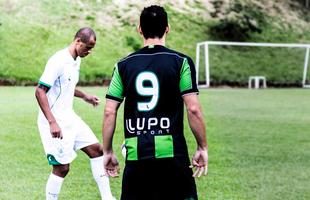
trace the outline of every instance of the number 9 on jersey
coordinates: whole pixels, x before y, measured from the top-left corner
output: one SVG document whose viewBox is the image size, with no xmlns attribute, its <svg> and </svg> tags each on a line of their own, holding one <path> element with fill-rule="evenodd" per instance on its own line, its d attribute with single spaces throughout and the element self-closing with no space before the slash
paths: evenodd
<svg viewBox="0 0 310 200">
<path fill-rule="evenodd" d="M 159 96 L 159 85 L 157 77 L 154 73 L 150 72 L 143 72 L 139 74 L 136 79 L 136 89 L 138 94 L 142 96 L 150 96 L 151 98 L 152 99 L 148 102 L 138 102 L 137 106 L 139 111 L 149 111 L 153 109 L 154 109 L 157 104 Z M 144 86 L 143 82 L 148 81 L 151 83 L 151 86 Z"/>
</svg>

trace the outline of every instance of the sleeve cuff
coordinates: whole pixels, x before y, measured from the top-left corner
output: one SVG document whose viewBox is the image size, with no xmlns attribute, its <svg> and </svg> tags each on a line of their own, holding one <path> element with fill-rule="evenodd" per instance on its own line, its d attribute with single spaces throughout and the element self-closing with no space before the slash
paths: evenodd
<svg viewBox="0 0 310 200">
<path fill-rule="evenodd" d="M 113 96 L 107 94 L 106 97 L 108 99 L 109 99 L 122 103 L 123 99 Z"/>
<path fill-rule="evenodd" d="M 43 85 L 49 88 L 51 88 L 51 85 L 48 84 L 41 81 L 39 81 L 38 84 Z"/>
<path fill-rule="evenodd" d="M 181 92 L 181 96 L 183 96 L 191 94 L 197 94 L 198 96 L 199 92 L 197 88 L 196 89 L 192 89 L 186 90 Z"/>
</svg>

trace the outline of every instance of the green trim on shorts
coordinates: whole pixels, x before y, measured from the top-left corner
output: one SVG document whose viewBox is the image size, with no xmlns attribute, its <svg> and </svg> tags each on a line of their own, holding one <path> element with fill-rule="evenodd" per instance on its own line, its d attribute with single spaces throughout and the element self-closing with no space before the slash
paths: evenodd
<svg viewBox="0 0 310 200">
<path fill-rule="evenodd" d="M 155 157 L 158 158 L 163 158 L 174 157 L 173 139 L 172 135 L 159 135 L 154 137 L 155 145 Z"/>
<path fill-rule="evenodd" d="M 126 138 L 125 141 L 125 146 L 127 150 L 127 160 L 138 160 L 138 148 L 137 144 L 138 142 L 138 138 L 136 137 L 132 137 L 134 138 Z"/>
<path fill-rule="evenodd" d="M 47 154 L 47 158 L 49 166 L 50 165 L 60 165 L 62 164 L 58 162 L 53 155 L 49 154 Z"/>
</svg>

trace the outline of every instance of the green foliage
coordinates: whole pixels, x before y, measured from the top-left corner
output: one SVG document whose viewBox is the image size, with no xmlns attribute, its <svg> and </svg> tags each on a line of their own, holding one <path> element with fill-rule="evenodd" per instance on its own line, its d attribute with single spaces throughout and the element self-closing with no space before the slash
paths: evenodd
<svg viewBox="0 0 310 200">
<path fill-rule="evenodd" d="M 95 20 L 95 17 L 93 16 L 87 15 L 86 18 L 86 20 L 93 21 Z"/>
<path fill-rule="evenodd" d="M 56 52 L 70 44 L 77 29 L 83 26 L 91 26 L 97 33 L 97 43 L 91 55 L 82 60 L 80 75 L 80 84 L 85 85 L 101 84 L 110 79 L 114 66 L 117 61 L 143 46 L 142 39 L 135 29 L 138 23 L 138 13 L 136 18 L 126 16 L 138 7 L 131 4 L 123 12 L 119 12 L 110 6 L 111 1 L 75 1 L 71 2 L 59 0 L 51 1 L 39 1 L 34 4 L 28 0 L 12 1 L 0 0 L 0 82 L 15 85 L 31 85 L 36 83 L 43 70 L 48 58 Z M 231 1 L 217 0 L 212 2 L 216 10 L 212 13 L 213 19 L 202 18 L 190 12 L 181 12 L 170 4 L 165 6 L 168 13 L 171 30 L 167 36 L 166 47 L 185 53 L 195 60 L 195 53 L 196 43 L 201 41 L 218 39 L 233 40 L 243 40 L 255 42 L 270 42 L 305 43 L 310 40 L 310 28 L 307 23 L 302 26 L 289 21 L 283 21 L 279 15 L 270 16 L 267 10 L 260 7 L 251 0 L 237 0 Z M 264 73 L 267 69 L 269 84 L 282 85 L 287 81 L 291 84 L 300 84 L 300 76 L 304 52 L 282 52 L 273 56 L 273 50 L 232 48 L 225 48 L 210 52 L 212 69 L 211 77 L 214 84 L 222 84 L 245 85 L 248 73 Z M 249 59 L 249 66 L 244 66 L 242 55 L 244 51 Z M 310 16 L 303 9 L 299 22 L 303 22 L 303 19 Z M 201 5 L 197 3 L 192 5 L 193 13 Z M 223 10 L 224 2 L 230 2 L 229 6 Z M 301 6 L 296 3 L 294 8 L 295 12 Z M 282 65 L 281 69 L 276 67 Z"/>
<path fill-rule="evenodd" d="M 229 8 L 225 12 L 223 17 L 215 24 L 210 27 L 210 33 L 213 38 L 222 40 L 231 41 L 245 41 L 250 38 L 251 34 L 256 32 L 258 33 L 262 33 L 264 26 L 266 22 L 265 17 L 265 13 L 259 8 L 251 4 L 248 4 L 239 0 L 236 0 L 231 3 Z M 217 10 L 215 8 L 215 13 L 212 15 L 216 15 Z M 217 5 L 222 1 L 218 1 L 216 5 Z"/>
<path fill-rule="evenodd" d="M 134 37 L 130 36 L 126 36 L 126 42 L 129 47 L 132 47 L 133 50 L 136 51 L 140 49 L 141 47 L 141 42 L 136 40 Z"/>
<path fill-rule="evenodd" d="M 210 46 L 209 53 L 209 58 L 211 81 L 211 85 L 247 86 L 249 76 L 258 75 L 266 76 L 268 86 L 283 87 L 301 86 L 306 48 L 282 48 L 260 47 L 243 47 L 221 46 Z M 283 24 L 280 18 L 272 17 L 267 18 L 266 14 L 266 23 L 264 26 L 262 33 L 250 33 L 250 37 L 246 41 L 253 42 L 288 43 L 308 43 L 310 31 L 306 28 L 300 27 L 296 27 L 292 24 Z M 204 74 L 206 70 L 201 67 L 199 74 L 199 79 L 203 82 L 205 78 Z M 204 67 L 204 52 L 202 48 L 200 64 Z M 307 84 L 310 80 L 310 73 L 307 74 Z"/>
<path fill-rule="evenodd" d="M 59 0 L 53 1 L 38 1 L 34 6 L 31 1 L 24 0 L 11 2 L 9 1 L 0 0 L 0 35 L 0 49 L 2 53 L 0 55 L 0 81 L 15 85 L 24 85 L 35 84 L 39 78 L 49 57 L 59 50 L 66 47 L 73 39 L 75 32 L 82 26 L 88 26 L 93 27 L 97 35 L 97 43 L 91 55 L 82 60 L 80 75 L 80 84 L 85 85 L 101 84 L 110 78 L 115 64 L 119 60 L 143 46 L 143 42 L 136 30 L 137 22 L 118 25 L 108 26 L 109 24 L 104 24 L 106 16 L 102 14 L 102 7 L 105 3 L 99 4 L 95 2 L 83 1 L 83 7 L 76 3 L 71 3 Z M 205 22 L 199 25 L 195 24 L 191 24 L 191 20 L 184 14 L 176 12 L 169 13 L 171 27 L 173 27 L 167 39 L 167 44 L 176 49 L 194 57 L 195 44 L 200 41 L 205 40 L 205 35 L 201 34 L 204 30 Z M 179 32 L 178 30 L 182 29 L 184 25 L 192 32 L 189 35 L 187 31 Z M 118 13 L 111 13 L 111 18 L 117 18 Z"/>
</svg>

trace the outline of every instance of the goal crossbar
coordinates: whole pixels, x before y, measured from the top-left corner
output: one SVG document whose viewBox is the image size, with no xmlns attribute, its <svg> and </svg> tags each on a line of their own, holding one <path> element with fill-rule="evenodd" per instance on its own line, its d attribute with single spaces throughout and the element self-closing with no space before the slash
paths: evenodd
<svg viewBox="0 0 310 200">
<path fill-rule="evenodd" d="M 199 72 L 200 52 L 200 47 L 204 45 L 205 61 L 205 70 L 206 84 L 204 85 L 200 85 L 200 87 L 206 87 L 206 88 L 210 87 L 210 74 L 209 70 L 210 66 L 209 61 L 209 45 L 228 46 L 238 46 L 259 47 L 277 47 L 298 48 L 302 48 L 306 49 L 306 51 L 304 61 L 304 68 L 303 73 L 302 86 L 305 88 L 310 88 L 310 85 L 306 85 L 306 80 L 308 68 L 309 58 L 310 48 L 310 44 L 282 43 L 264 43 L 242 42 L 236 42 L 216 41 L 206 41 L 198 43 L 197 42 L 196 51 L 196 80 L 198 85 Z"/>
</svg>

